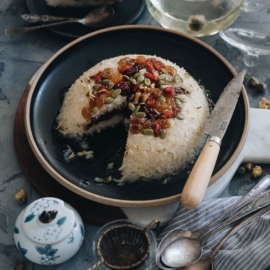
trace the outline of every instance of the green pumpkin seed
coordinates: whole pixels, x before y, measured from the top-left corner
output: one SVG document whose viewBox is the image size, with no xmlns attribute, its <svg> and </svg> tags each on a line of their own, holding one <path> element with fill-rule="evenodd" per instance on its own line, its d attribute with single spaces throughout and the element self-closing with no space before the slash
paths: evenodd
<svg viewBox="0 0 270 270">
<path fill-rule="evenodd" d="M 135 107 L 135 111 L 134 109 L 133 114 L 135 114 L 139 111 L 140 107 L 140 105 L 138 105 Z"/>
<path fill-rule="evenodd" d="M 136 112 L 135 115 L 135 117 L 140 118 L 145 118 L 146 116 L 147 115 L 143 112 Z"/>
<path fill-rule="evenodd" d="M 131 111 L 134 111 L 136 107 L 135 106 L 134 104 L 130 102 L 128 106 Z"/>
<path fill-rule="evenodd" d="M 163 129 L 161 129 L 160 134 L 160 138 L 163 139 L 166 137 L 166 131 Z"/>
<path fill-rule="evenodd" d="M 114 86 L 115 84 L 111 82 L 108 84 L 108 86 L 107 90 L 111 90 Z"/>
<path fill-rule="evenodd" d="M 180 100 L 180 101 L 185 103 L 186 101 L 187 103 L 187 99 L 181 96 L 177 96 L 176 98 Z"/>
<path fill-rule="evenodd" d="M 172 77 L 168 77 L 165 79 L 166 83 L 170 83 L 174 80 L 173 79 Z"/>
<path fill-rule="evenodd" d="M 163 80 L 161 80 L 157 82 L 157 85 L 158 87 L 163 85 L 168 84 Z"/>
<path fill-rule="evenodd" d="M 158 98 L 158 101 L 162 102 L 166 102 L 166 98 L 162 95 Z"/>
<path fill-rule="evenodd" d="M 133 62 L 129 60 L 128 60 L 125 62 L 129 65 L 134 65 L 134 62 Z"/>
<path fill-rule="evenodd" d="M 93 90 L 92 93 L 92 95 L 96 95 L 97 91 L 95 90 Z"/>
<path fill-rule="evenodd" d="M 164 74 L 168 74 L 168 71 L 164 68 L 161 69 L 161 70 Z"/>
<path fill-rule="evenodd" d="M 130 101 L 134 99 L 133 98 L 135 97 L 135 94 L 130 94 L 128 97 L 129 102 Z"/>
<path fill-rule="evenodd" d="M 136 73 L 132 76 L 136 79 L 142 74 L 139 72 Z"/>
<path fill-rule="evenodd" d="M 177 83 L 182 83 L 183 81 L 183 79 L 177 74 L 176 74 L 173 79 L 174 82 Z"/>
<path fill-rule="evenodd" d="M 183 114 L 177 114 L 176 117 L 178 120 L 183 120 L 185 118 Z"/>
<path fill-rule="evenodd" d="M 108 183 L 112 181 L 112 176 L 108 176 L 104 179 L 104 183 Z"/>
<path fill-rule="evenodd" d="M 142 129 L 141 132 L 143 135 L 153 135 L 154 133 L 152 129 Z"/>
<path fill-rule="evenodd" d="M 111 80 L 107 79 L 103 79 L 102 81 L 101 79 L 101 84 L 105 85 L 109 85 L 107 84 L 111 83 Z"/>
<path fill-rule="evenodd" d="M 160 80 L 166 79 L 167 78 L 167 74 L 161 74 L 159 77 Z"/>
<path fill-rule="evenodd" d="M 142 75 L 140 75 L 137 79 L 137 83 L 142 83 L 144 81 L 145 77 Z"/>
<path fill-rule="evenodd" d="M 135 85 L 137 84 L 137 83 L 136 79 L 132 78 L 130 78 L 130 82 Z"/>
<path fill-rule="evenodd" d="M 145 78 L 144 83 L 146 86 L 150 86 L 151 82 L 152 81 L 148 78 Z"/>
<path fill-rule="evenodd" d="M 108 97 L 104 99 L 104 103 L 107 104 L 109 104 L 113 102 L 115 100 L 111 97 Z"/>
<path fill-rule="evenodd" d="M 130 79 L 127 75 L 123 75 L 123 79 L 127 80 L 131 80 Z"/>
<path fill-rule="evenodd" d="M 98 90 L 101 86 L 101 84 L 97 84 L 93 85 L 93 90 Z"/>
<path fill-rule="evenodd" d="M 91 113 L 93 114 L 97 113 L 98 109 L 98 107 L 96 106 L 92 108 Z"/>
<path fill-rule="evenodd" d="M 176 106 L 179 108 L 182 108 L 183 107 L 181 101 L 179 99 L 175 99 Z"/>
<path fill-rule="evenodd" d="M 118 88 L 114 90 L 112 94 L 113 97 L 115 98 L 121 94 L 121 90 L 122 89 Z"/>
</svg>

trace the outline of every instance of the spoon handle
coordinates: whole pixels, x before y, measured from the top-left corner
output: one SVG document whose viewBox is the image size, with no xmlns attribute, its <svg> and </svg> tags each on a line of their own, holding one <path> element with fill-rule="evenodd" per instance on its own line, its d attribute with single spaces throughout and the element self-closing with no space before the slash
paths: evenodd
<svg viewBox="0 0 270 270">
<path fill-rule="evenodd" d="M 229 238 L 236 233 L 241 229 L 250 223 L 255 221 L 258 217 L 262 215 L 269 210 L 269 207 L 265 207 L 267 208 L 264 208 L 252 215 L 248 218 L 243 221 L 229 231 L 229 232 L 215 247 L 212 251 L 210 255 L 209 256 L 211 259 L 215 257 L 215 256 L 218 251 Z"/>
<path fill-rule="evenodd" d="M 203 234 L 211 227 L 217 224 L 218 223 L 234 211 L 239 209 L 243 207 L 249 203 L 253 200 L 253 198 L 257 196 L 270 187 L 270 176 L 268 175 L 267 175 L 254 186 L 246 195 L 242 197 L 225 211 L 217 218 L 202 228 L 194 232 L 197 237 L 199 237 Z"/>
<path fill-rule="evenodd" d="M 20 28 L 14 28 L 6 29 L 5 31 L 5 35 L 11 37 L 11 36 L 15 36 L 21 34 L 31 31 L 32 31 L 49 27 L 56 26 L 69 23 L 75 23 L 80 21 L 76 19 L 72 19 L 70 20 L 64 21 L 52 23 L 44 25 L 28 27 Z"/>
<path fill-rule="evenodd" d="M 201 238 L 202 243 L 203 243 L 211 236 L 222 229 L 234 222 L 258 210 L 268 206 L 270 205 L 270 191 L 267 191 L 258 196 L 253 201 L 243 208 L 240 212 L 235 215 L 231 217 L 222 224 L 213 230 L 206 234 Z"/>
<path fill-rule="evenodd" d="M 25 14 L 21 15 L 21 17 L 24 21 L 31 23 L 42 22 L 44 22 L 60 21 L 72 19 L 74 18 L 60 17 L 52 16 L 48 15 L 44 15 L 30 14 Z"/>
</svg>

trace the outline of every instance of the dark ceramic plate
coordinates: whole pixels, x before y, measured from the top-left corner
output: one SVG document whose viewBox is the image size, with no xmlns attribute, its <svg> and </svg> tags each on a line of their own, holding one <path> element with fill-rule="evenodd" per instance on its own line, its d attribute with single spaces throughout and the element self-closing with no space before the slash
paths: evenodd
<svg viewBox="0 0 270 270">
<path fill-rule="evenodd" d="M 128 184 L 120 187 L 113 183 L 105 185 L 97 185 L 94 181 L 95 176 L 103 178 L 107 175 L 117 173 L 106 170 L 107 164 L 112 161 L 120 165 L 125 145 L 126 133 L 122 126 L 107 130 L 89 139 L 95 153 L 95 159 L 88 162 L 78 159 L 67 164 L 63 159 L 63 150 L 68 144 L 76 149 L 76 144 L 71 141 L 61 139 L 53 128 L 54 120 L 60 108 L 63 92 L 85 71 L 102 60 L 112 57 L 127 54 L 146 54 L 155 55 L 168 59 L 185 68 L 196 80 L 200 80 L 205 87 L 211 91 L 213 100 L 215 103 L 227 84 L 234 76 L 234 72 L 231 66 L 213 49 L 199 40 L 174 32 L 155 27 L 133 26 L 106 29 L 90 34 L 72 42 L 57 53 L 45 64 L 35 80 L 29 95 L 26 111 L 26 128 L 31 146 L 36 156 L 47 171 L 59 182 L 73 191 L 87 198 L 106 204 L 131 207 L 160 205 L 177 201 L 187 178 L 188 167 L 175 176 L 166 185 L 158 181 L 151 183 L 142 183 Z M 228 170 L 238 155 L 243 146 L 247 131 L 248 104 L 246 94 L 243 90 L 222 144 L 221 150 L 211 180 L 212 184 Z"/>
<path fill-rule="evenodd" d="M 94 31 L 107 27 L 120 26 L 122 25 L 135 23 L 143 12 L 145 5 L 145 0 L 122 0 L 122 2 L 119 2 L 112 5 L 114 9 L 116 14 L 116 18 L 114 20 L 100 28 L 89 28 L 83 25 L 78 23 L 74 24 L 63 25 L 51 28 L 48 29 L 53 32 L 65 36 L 72 38 L 77 38 L 87 34 Z M 28 10 L 33 14 L 58 16 L 63 17 L 82 18 L 86 15 L 92 10 L 97 7 L 51 7 L 46 4 L 46 0 L 25 0 L 27 5 Z"/>
</svg>

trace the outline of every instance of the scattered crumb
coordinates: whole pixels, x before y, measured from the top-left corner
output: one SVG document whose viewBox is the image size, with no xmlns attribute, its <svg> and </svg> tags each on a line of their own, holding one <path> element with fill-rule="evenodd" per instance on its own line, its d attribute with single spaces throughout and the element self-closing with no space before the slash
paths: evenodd
<svg viewBox="0 0 270 270">
<path fill-rule="evenodd" d="M 257 78 L 253 77 L 251 77 L 248 82 L 248 84 L 249 86 L 257 89 L 258 91 L 263 92 L 266 90 L 267 86 L 265 83 L 260 82 Z"/>
<path fill-rule="evenodd" d="M 110 170 L 114 169 L 114 162 L 110 162 L 112 163 L 108 163 L 107 168 L 105 169 Z"/>
<path fill-rule="evenodd" d="M 256 179 L 257 178 L 263 175 L 263 171 L 261 167 L 259 166 L 255 166 L 252 170 L 252 177 Z"/>
<path fill-rule="evenodd" d="M 259 103 L 259 108 L 264 109 L 270 109 L 270 100 L 267 100 L 267 99 L 263 97 Z"/>
</svg>

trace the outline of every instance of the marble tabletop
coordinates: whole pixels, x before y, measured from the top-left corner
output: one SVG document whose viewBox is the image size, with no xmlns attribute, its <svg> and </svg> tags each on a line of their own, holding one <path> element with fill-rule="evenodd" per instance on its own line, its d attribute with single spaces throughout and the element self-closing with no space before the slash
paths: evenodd
<svg viewBox="0 0 270 270">
<path fill-rule="evenodd" d="M 17 160 L 13 144 L 13 127 L 15 114 L 19 100 L 27 84 L 33 75 L 53 54 L 70 41 L 70 40 L 46 30 L 37 31 L 16 37 L 10 38 L 6 37 L 4 33 L 5 28 L 27 25 L 20 20 L 20 15 L 28 12 L 24 1 L 12 0 L 0 0 L 0 7 L 0 269 L 12 270 L 16 262 L 24 262 L 27 270 L 36 270 L 49 269 L 45 266 L 36 265 L 27 260 L 19 253 L 14 244 L 13 229 L 16 218 L 25 206 L 17 203 L 14 196 L 21 188 L 25 189 L 29 197 L 27 204 L 41 197 L 34 189 L 33 189 L 21 169 Z M 93 238 L 99 227 L 86 222 L 85 227 L 85 239 L 79 252 L 70 260 L 60 265 L 50 267 L 50 269 L 86 269 L 93 264 L 92 244 Z M 261 56 L 256 67 L 248 68 L 249 73 L 268 85 L 268 87 L 264 93 L 260 93 L 246 86 L 251 108 L 258 108 L 259 101 L 264 97 L 270 100 L 270 56 Z M 244 67 L 243 60 L 243 53 L 225 42 L 217 35 L 200 39 L 214 48 L 229 61 L 236 71 L 240 71 Z M 242 13 L 232 26 L 258 30 L 270 31 L 270 8 L 258 13 Z M 256 182 L 249 174 L 241 175 L 235 174 L 231 182 L 220 196 L 244 195 Z M 158 25 L 146 8 L 136 24 Z M 263 169 L 265 174 L 270 174 L 270 161 L 265 164 L 259 164 Z"/>
</svg>

